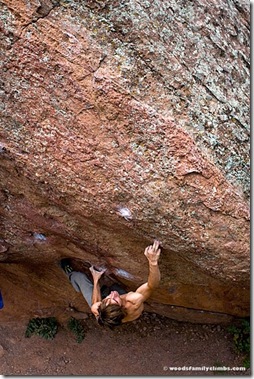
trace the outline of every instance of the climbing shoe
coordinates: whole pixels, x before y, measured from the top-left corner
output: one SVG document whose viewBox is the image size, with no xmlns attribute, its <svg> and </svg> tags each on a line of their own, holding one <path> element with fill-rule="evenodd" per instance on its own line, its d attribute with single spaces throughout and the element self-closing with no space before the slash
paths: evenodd
<svg viewBox="0 0 254 379">
<path fill-rule="evenodd" d="M 66 258 L 60 261 L 60 266 L 65 273 L 69 276 L 73 271 L 73 269 L 71 265 L 70 264 L 70 259 Z"/>
</svg>

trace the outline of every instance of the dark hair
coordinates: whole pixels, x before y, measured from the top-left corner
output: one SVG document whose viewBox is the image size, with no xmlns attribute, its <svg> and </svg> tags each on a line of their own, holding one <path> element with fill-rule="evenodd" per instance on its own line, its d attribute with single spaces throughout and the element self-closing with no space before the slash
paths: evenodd
<svg viewBox="0 0 254 379">
<path fill-rule="evenodd" d="M 127 314 L 125 310 L 120 305 L 114 304 L 112 304 L 106 305 L 103 301 L 98 308 L 99 315 L 97 319 L 98 323 L 102 326 L 107 326 L 112 329 L 112 328 L 116 326 L 121 325 L 123 319 L 126 315 Z"/>
</svg>

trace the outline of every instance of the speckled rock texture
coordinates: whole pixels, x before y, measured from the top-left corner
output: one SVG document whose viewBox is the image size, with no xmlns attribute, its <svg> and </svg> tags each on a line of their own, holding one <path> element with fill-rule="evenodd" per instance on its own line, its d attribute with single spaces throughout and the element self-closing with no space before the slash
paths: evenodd
<svg viewBox="0 0 254 379">
<path fill-rule="evenodd" d="M 161 240 L 162 252 L 160 262 L 162 276 L 161 285 L 148 302 L 147 309 L 176 319 L 194 322 L 229 322 L 235 317 L 249 316 L 249 124 L 249 4 L 244 0 L 214 1 L 212 6 L 206 0 L 186 1 L 139 1 L 10 0 L 4 0 L 1 9 L 1 73 L 0 186 L 1 210 L 0 283 L 5 305 L 0 314 L 1 319 L 10 320 L 47 315 L 61 316 L 89 310 L 81 295 L 75 292 L 57 265 L 62 257 L 78 258 L 106 268 L 132 291 L 147 279 L 148 269 L 143 251 L 155 238 Z"/>
</svg>

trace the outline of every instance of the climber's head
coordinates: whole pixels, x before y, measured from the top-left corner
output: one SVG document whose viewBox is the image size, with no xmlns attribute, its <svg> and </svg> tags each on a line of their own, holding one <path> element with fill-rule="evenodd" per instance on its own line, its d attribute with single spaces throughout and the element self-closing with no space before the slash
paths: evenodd
<svg viewBox="0 0 254 379">
<path fill-rule="evenodd" d="M 111 328 L 115 327 L 116 326 L 121 325 L 123 318 L 127 315 L 126 311 L 123 306 L 121 297 L 117 291 L 113 291 L 104 299 L 103 299 L 99 307 L 98 306 L 98 310 L 99 316 L 98 314 L 97 320 L 100 325 L 107 326 Z"/>
</svg>

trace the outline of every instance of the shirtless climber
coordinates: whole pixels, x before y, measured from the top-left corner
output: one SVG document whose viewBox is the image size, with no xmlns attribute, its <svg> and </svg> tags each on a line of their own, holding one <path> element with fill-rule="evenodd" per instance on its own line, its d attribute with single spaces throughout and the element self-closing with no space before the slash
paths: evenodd
<svg viewBox="0 0 254 379">
<path fill-rule="evenodd" d="M 158 262 L 161 250 L 159 248 L 159 243 L 156 239 L 154 243 L 146 248 L 144 254 L 148 260 L 149 264 L 149 270 L 148 281 L 142 285 L 134 292 L 118 294 L 122 291 L 111 291 L 109 295 L 102 299 L 101 289 L 99 284 L 99 280 L 106 270 L 98 271 L 92 266 L 90 268 L 94 283 L 91 282 L 86 274 L 75 271 L 68 264 L 66 259 L 61 260 L 61 267 L 67 274 L 74 288 L 79 292 L 81 292 L 89 305 L 99 324 L 105 326 L 113 327 L 123 323 L 132 321 L 136 319 L 142 314 L 144 307 L 144 303 L 150 296 L 153 290 L 158 287 L 160 280 L 160 273 L 158 265 Z"/>
</svg>

